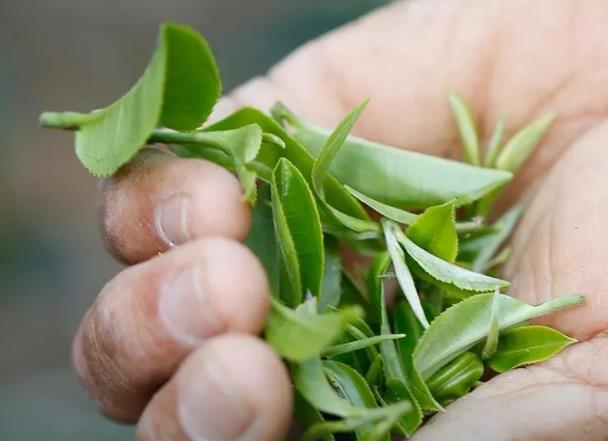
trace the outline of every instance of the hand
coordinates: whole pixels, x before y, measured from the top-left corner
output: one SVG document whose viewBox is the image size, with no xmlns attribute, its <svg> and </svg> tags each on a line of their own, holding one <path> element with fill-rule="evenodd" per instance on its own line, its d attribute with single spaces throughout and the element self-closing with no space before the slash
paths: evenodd
<svg viewBox="0 0 608 441">
<path fill-rule="evenodd" d="M 302 48 L 263 78 L 256 79 L 235 91 L 218 109 L 219 114 L 244 103 L 267 107 L 279 98 L 305 117 L 331 127 L 358 101 L 370 96 L 371 102 L 356 130 L 360 135 L 385 143 L 444 156 L 459 156 L 459 143 L 444 95 L 451 89 L 469 101 L 481 122 L 482 136 L 488 138 L 499 115 L 505 114 L 510 134 L 536 116 L 555 110 L 560 115 L 553 129 L 512 186 L 506 200 L 523 199 L 529 208 L 515 235 L 513 257 L 505 272 L 514 282 L 511 294 L 531 303 L 575 291 L 587 294 L 586 306 L 555 315 L 549 322 L 582 341 L 547 363 L 501 375 L 450 406 L 449 412 L 437 416 L 413 437 L 417 440 L 604 440 L 608 424 L 608 337 L 608 309 L 602 297 L 608 288 L 605 270 L 608 259 L 608 153 L 608 40 L 606 36 L 608 1 L 549 0 L 532 2 L 524 0 L 413 0 L 394 4 Z M 291 388 L 286 371 L 272 351 L 257 337 L 266 316 L 268 288 L 261 266 L 240 242 L 246 236 L 250 221 L 249 209 L 241 203 L 237 180 L 217 165 L 198 160 L 176 158 L 159 150 L 145 150 L 134 163 L 106 183 L 102 195 L 102 223 L 109 248 L 124 261 L 138 264 L 123 271 L 106 286 L 84 320 L 74 346 L 75 365 L 83 382 L 109 417 L 138 422 L 138 440 L 196 441 L 207 440 L 273 441 L 283 439 L 291 418 Z"/>
</svg>

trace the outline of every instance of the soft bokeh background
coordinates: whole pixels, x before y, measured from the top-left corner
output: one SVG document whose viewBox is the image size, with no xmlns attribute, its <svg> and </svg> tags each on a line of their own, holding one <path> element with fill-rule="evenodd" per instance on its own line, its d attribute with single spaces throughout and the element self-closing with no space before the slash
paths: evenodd
<svg viewBox="0 0 608 441">
<path fill-rule="evenodd" d="M 0 441 L 132 440 L 132 429 L 107 422 L 99 416 L 78 386 L 69 364 L 70 342 L 81 316 L 106 280 L 121 269 L 104 251 L 98 236 L 95 215 L 95 179 L 88 175 L 74 158 L 71 134 L 38 129 L 37 116 L 43 110 L 87 110 L 104 106 L 127 90 L 142 71 L 153 48 L 158 22 L 169 19 L 185 22 L 202 31 L 215 51 L 227 90 L 251 76 L 264 72 L 271 64 L 308 39 L 379 6 L 384 0 L 25 0 L 19 1 L 0 0 L 0 251 Z"/>
</svg>

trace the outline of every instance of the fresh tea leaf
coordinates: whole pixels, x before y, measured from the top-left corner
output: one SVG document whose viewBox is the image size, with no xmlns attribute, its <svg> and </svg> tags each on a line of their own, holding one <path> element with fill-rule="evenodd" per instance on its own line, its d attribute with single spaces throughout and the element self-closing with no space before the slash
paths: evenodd
<svg viewBox="0 0 608 441">
<path fill-rule="evenodd" d="M 512 174 L 503 171 L 480 168 L 454 161 L 375 143 L 355 136 L 349 136 L 331 164 L 330 170 L 339 181 L 372 199 L 391 206 L 412 209 L 421 209 L 455 200 L 457 206 L 465 205 L 480 198 L 494 189 L 506 183 L 512 178 Z M 289 131 L 314 157 L 318 154 L 330 136 L 327 130 L 304 123 L 282 105 L 273 107 L 273 114 L 281 121 L 285 121 Z"/>
<path fill-rule="evenodd" d="M 446 405 L 467 394 L 473 386 L 476 383 L 481 379 L 484 373 L 484 365 L 477 354 L 470 352 L 465 352 L 453 360 L 433 375 L 427 382 L 429 388 L 434 397 L 442 404 Z"/>
<path fill-rule="evenodd" d="M 338 355 L 363 349 L 391 340 L 397 340 L 405 337 L 405 334 L 388 334 L 384 335 L 380 335 L 372 337 L 363 338 L 346 343 L 327 347 L 322 353 L 323 356 L 329 356 L 327 357 Z"/>
<path fill-rule="evenodd" d="M 278 236 L 281 240 L 279 244 L 284 254 L 296 251 L 297 268 L 292 268 L 299 271 L 298 281 L 301 285 L 302 295 L 310 292 L 314 295 L 320 295 L 323 278 L 324 266 L 324 254 L 323 237 L 319 215 L 314 198 L 303 175 L 287 159 L 283 158 L 277 162 L 273 176 L 272 186 L 273 194 L 273 204 L 280 204 L 283 219 L 277 219 L 277 226 Z M 284 250 L 282 240 L 292 241 L 294 249 L 290 249 L 291 243 Z M 283 231 L 285 226 L 288 231 Z"/>
<path fill-rule="evenodd" d="M 422 307 L 420 299 L 412 276 L 407 266 L 404 253 L 398 242 L 396 232 L 400 227 L 391 221 L 383 220 L 382 223 L 387 247 L 395 272 L 399 285 L 415 315 L 424 328 L 428 328 L 429 324 Z"/>
<path fill-rule="evenodd" d="M 482 357 L 484 360 L 492 357 L 495 353 L 497 348 L 499 336 L 500 292 L 496 289 L 493 299 L 491 308 L 488 333 L 486 339 L 486 341 L 482 350 Z"/>
<path fill-rule="evenodd" d="M 329 236 L 325 238 L 324 247 L 325 253 L 323 279 L 321 291 L 319 298 L 319 311 L 323 312 L 332 307 L 337 307 L 340 303 L 342 292 L 342 274 L 341 255 L 338 242 L 335 238 Z"/>
<path fill-rule="evenodd" d="M 379 231 L 378 225 L 374 222 L 364 219 L 356 218 L 347 214 L 342 212 L 328 203 L 325 198 L 324 185 L 325 179 L 329 172 L 330 166 L 332 161 L 344 142 L 353 126 L 365 108 L 367 102 L 363 102 L 352 110 L 329 136 L 325 144 L 318 154 L 314 162 L 311 173 L 312 187 L 321 203 L 321 205 L 330 217 L 333 218 L 338 225 L 342 225 L 358 233 L 369 231 L 375 232 Z"/>
<path fill-rule="evenodd" d="M 267 320 L 265 331 L 266 341 L 283 357 L 292 361 L 300 361 L 305 360 L 318 354 L 344 333 L 349 324 L 361 315 L 361 309 L 357 307 L 351 307 L 333 312 L 321 314 L 311 314 L 304 311 L 295 311 L 281 304 L 277 300 L 271 299 L 271 312 Z"/>
<path fill-rule="evenodd" d="M 414 352 L 414 364 L 422 378 L 426 380 L 448 363 L 480 342 L 487 337 L 494 293 L 488 294 L 479 294 L 464 300 L 446 310 L 432 322 L 419 341 Z M 582 303 L 583 297 L 579 295 L 573 295 L 554 299 L 536 306 L 529 305 L 507 295 L 499 294 L 499 330 L 503 330 L 541 316 Z"/>
<path fill-rule="evenodd" d="M 463 100 L 453 93 L 448 93 L 448 99 L 456 125 L 458 129 L 465 154 L 465 157 L 468 162 L 473 165 L 479 165 L 479 145 L 477 131 L 475 121 L 472 113 L 468 105 Z"/>
<path fill-rule="evenodd" d="M 542 139 L 552 124 L 555 118 L 555 114 L 548 114 L 537 119 L 519 131 L 509 140 L 502 150 L 496 161 L 496 168 L 508 171 L 515 173 L 522 166 Z"/>
<path fill-rule="evenodd" d="M 492 291 L 498 289 L 509 286 L 509 282 L 491 277 L 471 271 L 446 261 L 435 256 L 416 244 L 397 228 L 395 231 L 397 240 L 401 243 L 408 254 L 422 269 L 434 278 L 442 282 L 453 285 L 459 289 L 478 292 Z"/>
<path fill-rule="evenodd" d="M 166 23 L 161 26 L 157 47 L 143 75 L 124 96 L 106 108 L 87 114 L 42 114 L 41 121 L 43 125 L 56 125 L 61 119 L 70 118 L 78 129 L 76 136 L 76 154 L 86 168 L 96 176 L 109 176 L 130 160 L 145 143 L 156 126 L 161 125 L 178 130 L 193 130 L 207 118 L 220 95 L 221 85 L 217 68 L 212 54 L 205 40 L 194 29 L 173 23 Z"/>
<path fill-rule="evenodd" d="M 345 189 L 357 199 L 381 215 L 396 222 L 409 225 L 415 222 L 418 217 L 418 215 L 401 209 L 384 204 L 369 197 L 346 185 Z"/>
<path fill-rule="evenodd" d="M 294 414 L 297 421 L 305 427 L 309 427 L 318 424 L 326 423 L 326 421 L 322 414 L 303 397 L 299 392 L 295 391 L 294 398 Z M 328 433 L 317 438 L 323 441 L 335 441 L 335 438 L 332 433 Z"/>
<path fill-rule="evenodd" d="M 504 133 L 505 121 L 503 117 L 502 117 L 497 120 L 495 127 L 494 132 L 489 142 L 485 156 L 484 165 L 486 167 L 495 167 L 496 160 L 501 152 L 502 141 Z"/>
<path fill-rule="evenodd" d="M 517 367 L 533 363 L 544 361 L 555 355 L 568 346 L 577 341 L 552 328 L 544 326 L 533 325 L 519 327 L 507 330 L 501 334 L 496 352 L 489 362 L 490 367 L 497 372 L 501 373 Z"/>
<path fill-rule="evenodd" d="M 419 246 L 438 257 L 449 262 L 454 262 L 458 252 L 458 238 L 456 230 L 455 213 L 455 208 L 453 200 L 445 204 L 429 208 L 417 218 L 415 222 L 410 225 L 406 231 L 406 235 Z"/>
</svg>

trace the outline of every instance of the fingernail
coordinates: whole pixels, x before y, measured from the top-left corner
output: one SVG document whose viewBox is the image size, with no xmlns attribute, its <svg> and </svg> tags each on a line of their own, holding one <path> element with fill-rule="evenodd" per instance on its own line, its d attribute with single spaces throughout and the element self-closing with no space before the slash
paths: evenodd
<svg viewBox="0 0 608 441">
<path fill-rule="evenodd" d="M 180 270 L 172 280 L 161 290 L 159 304 L 159 315 L 164 322 L 166 328 L 173 337 L 191 345 L 197 344 L 204 338 L 219 333 L 222 329 L 221 323 L 210 306 L 203 278 L 202 264 L 198 263 Z"/>
<path fill-rule="evenodd" d="M 253 414 L 240 394 L 239 389 L 232 381 L 229 375 L 210 354 L 205 363 L 201 373 L 197 373 L 196 381 L 190 381 L 179 390 L 179 398 L 178 411 L 183 430 L 192 441 L 234 441 L 240 438 L 252 424 Z"/>
<path fill-rule="evenodd" d="M 182 193 L 178 193 L 162 203 L 156 213 L 156 229 L 161 239 L 171 246 L 179 245 L 187 241 L 192 237 L 189 230 L 189 219 L 191 207 L 191 202 L 189 197 Z"/>
</svg>

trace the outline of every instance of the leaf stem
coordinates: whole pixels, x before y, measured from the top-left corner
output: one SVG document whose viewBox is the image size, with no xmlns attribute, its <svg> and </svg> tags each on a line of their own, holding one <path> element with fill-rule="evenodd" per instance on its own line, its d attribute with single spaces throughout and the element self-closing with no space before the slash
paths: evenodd
<svg viewBox="0 0 608 441">
<path fill-rule="evenodd" d="M 91 114 L 87 114 L 76 112 L 43 112 L 39 119 L 40 126 L 44 128 L 54 128 L 68 130 L 78 130 L 81 125 L 91 119 Z"/>
</svg>

